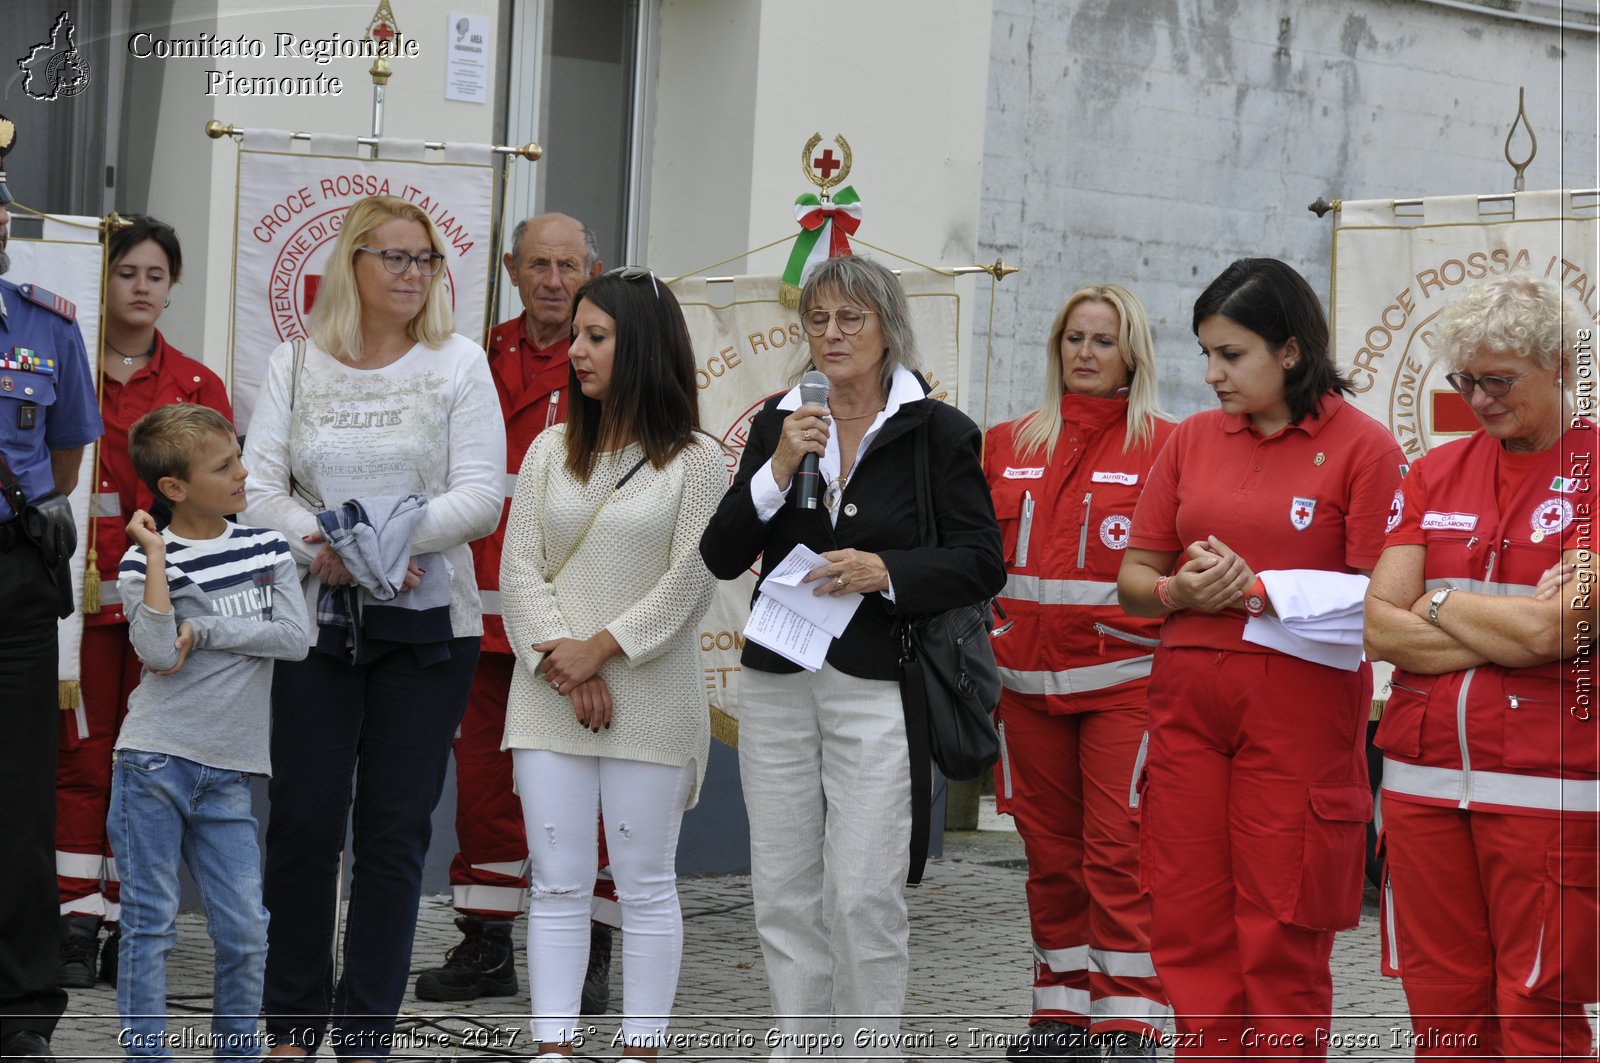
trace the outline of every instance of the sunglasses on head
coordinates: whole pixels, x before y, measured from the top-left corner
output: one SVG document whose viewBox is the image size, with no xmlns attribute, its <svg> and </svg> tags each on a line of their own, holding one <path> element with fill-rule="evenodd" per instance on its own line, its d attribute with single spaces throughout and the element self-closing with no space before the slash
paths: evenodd
<svg viewBox="0 0 1600 1063">
<path fill-rule="evenodd" d="M 606 276 L 617 276 L 625 280 L 633 281 L 648 278 L 651 283 L 654 295 L 659 299 L 659 290 L 656 279 L 652 271 L 644 267 L 636 266 L 623 266 L 607 271 Z"/>
<path fill-rule="evenodd" d="M 1486 395 L 1492 398 L 1501 398 L 1509 392 L 1516 381 L 1527 375 L 1527 371 L 1512 376 L 1496 375 L 1486 375 L 1475 377 L 1468 373 L 1458 372 L 1447 374 L 1445 379 L 1462 397 L 1470 400 L 1475 387 L 1481 388 Z"/>
</svg>

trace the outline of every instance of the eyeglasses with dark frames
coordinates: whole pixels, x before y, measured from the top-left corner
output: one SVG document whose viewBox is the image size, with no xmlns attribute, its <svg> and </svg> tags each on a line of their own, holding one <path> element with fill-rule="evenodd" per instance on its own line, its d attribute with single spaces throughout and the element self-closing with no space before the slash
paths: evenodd
<svg viewBox="0 0 1600 1063">
<path fill-rule="evenodd" d="M 843 335 L 852 336 L 860 333 L 865 323 L 865 317 L 876 312 L 853 307 L 844 307 L 833 311 L 817 309 L 811 310 L 802 315 L 805 332 L 814 337 L 822 337 L 828 329 L 830 320 L 835 322 Z"/>
<path fill-rule="evenodd" d="M 625 280 L 633 281 L 648 278 L 651 282 L 653 293 L 659 300 L 659 290 L 655 276 L 648 268 L 637 266 L 623 266 L 607 271 L 606 276 L 617 276 Z"/>
<path fill-rule="evenodd" d="M 1518 380 L 1527 375 L 1526 371 L 1513 376 L 1497 375 L 1486 375 L 1475 377 L 1468 373 L 1458 372 L 1447 374 L 1445 380 L 1464 398 L 1470 400 L 1475 387 L 1480 388 L 1490 398 L 1503 398 Z"/>
<path fill-rule="evenodd" d="M 370 254 L 378 256 L 385 269 L 392 274 L 402 275 L 414 264 L 423 276 L 432 277 L 438 274 L 445 260 L 444 256 L 430 250 L 414 255 L 399 249 L 380 249 L 363 246 L 356 248 L 357 252 Z"/>
</svg>

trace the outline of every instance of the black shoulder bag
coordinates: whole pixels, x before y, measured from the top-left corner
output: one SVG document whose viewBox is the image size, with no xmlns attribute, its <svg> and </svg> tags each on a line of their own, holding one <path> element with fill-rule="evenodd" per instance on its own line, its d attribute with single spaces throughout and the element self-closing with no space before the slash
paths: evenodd
<svg viewBox="0 0 1600 1063">
<path fill-rule="evenodd" d="M 927 811 L 918 827 L 919 800 L 925 807 L 931 785 L 926 769 L 929 758 L 947 779 L 970 780 L 991 769 L 999 756 L 999 740 L 991 716 L 999 701 L 1001 685 L 989 634 L 992 599 L 932 614 L 900 621 L 900 685 L 905 708 L 912 765 L 913 807 L 912 869 L 910 881 L 919 881 L 927 847 Z M 928 451 L 929 427 L 925 424 L 913 432 L 915 491 L 919 531 L 923 546 L 939 546 L 937 522 L 934 514 Z"/>
</svg>

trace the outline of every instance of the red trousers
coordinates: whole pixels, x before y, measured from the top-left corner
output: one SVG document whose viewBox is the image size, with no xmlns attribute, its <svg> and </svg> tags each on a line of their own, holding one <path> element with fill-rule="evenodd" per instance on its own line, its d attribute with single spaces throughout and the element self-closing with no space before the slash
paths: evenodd
<svg viewBox="0 0 1600 1063">
<path fill-rule="evenodd" d="M 106 835 L 106 819 L 110 795 L 112 750 L 127 708 L 127 697 L 139 680 L 140 664 L 128 638 L 126 623 L 84 626 L 80 658 L 82 709 L 88 737 L 80 737 L 78 712 L 61 711 L 56 780 L 56 855 L 58 895 L 62 913 L 94 914 L 112 923 L 119 919 L 119 885 Z"/>
<path fill-rule="evenodd" d="M 1561 818 L 1469 811 L 1397 800 L 1385 793 L 1383 814 L 1387 878 L 1384 904 L 1386 967 L 1399 970 L 1412 1017 L 1415 1055 L 1443 1058 L 1591 1059 L 1592 1033 L 1582 1005 L 1600 999 L 1600 817 L 1576 814 Z"/>
<path fill-rule="evenodd" d="M 1371 674 L 1344 672 L 1278 654 L 1163 648 L 1156 656 L 1150 689 L 1150 742 L 1142 804 L 1141 872 L 1152 913 L 1151 949 L 1157 972 L 1176 1012 L 1177 1056 L 1325 1057 L 1333 1002 L 1329 960 L 1336 930 L 1356 926 L 1360 912 L 1366 823 L 1371 811 L 1363 744 Z"/>
<path fill-rule="evenodd" d="M 1013 815 L 1028 857 L 1027 899 L 1035 957 L 1033 1020 L 1057 1019 L 1102 1032 L 1129 1031 L 1153 1036 L 1161 1032 L 1170 1010 L 1150 958 L 1148 906 L 1138 887 L 1139 818 L 1133 785 L 1145 733 L 1146 713 L 1143 707 L 1058 715 L 1032 709 L 1009 691 L 1003 691 L 999 712 L 1003 757 L 996 767 L 997 809 Z"/>
<path fill-rule="evenodd" d="M 463 914 L 494 920 L 511 920 L 526 908 L 528 881 L 528 854 L 522 805 L 514 790 L 511 752 L 501 750 L 507 702 L 516 660 L 512 654 L 481 653 L 469 693 L 468 705 L 453 746 L 456 765 L 456 831 L 459 850 L 452 859 L 449 874 L 455 908 Z M 599 844 L 599 871 L 595 888 L 594 919 L 616 927 L 621 925 L 602 827 Z"/>
</svg>

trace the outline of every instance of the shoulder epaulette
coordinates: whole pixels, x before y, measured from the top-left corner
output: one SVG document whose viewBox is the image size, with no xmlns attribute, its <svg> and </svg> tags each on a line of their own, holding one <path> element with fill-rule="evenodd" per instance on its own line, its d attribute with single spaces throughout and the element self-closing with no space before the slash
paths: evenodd
<svg viewBox="0 0 1600 1063">
<path fill-rule="evenodd" d="M 76 311 L 75 304 L 60 296 L 32 284 L 23 284 L 18 287 L 23 296 L 33 303 L 61 316 L 70 322 L 75 321 Z"/>
</svg>

